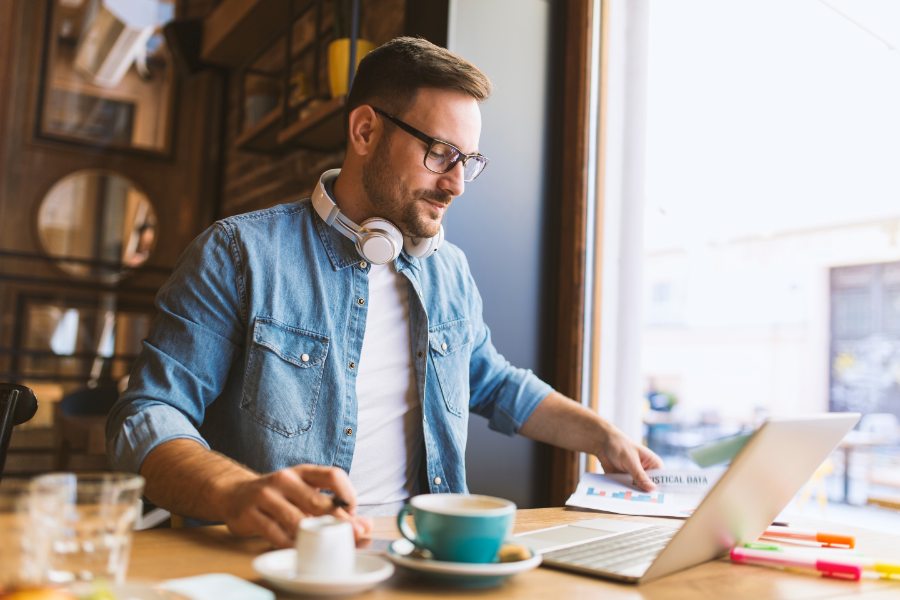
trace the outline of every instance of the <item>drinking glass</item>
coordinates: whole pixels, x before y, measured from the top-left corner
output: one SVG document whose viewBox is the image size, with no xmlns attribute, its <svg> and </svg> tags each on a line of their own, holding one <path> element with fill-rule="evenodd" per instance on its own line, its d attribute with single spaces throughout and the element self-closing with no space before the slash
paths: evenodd
<svg viewBox="0 0 900 600">
<path fill-rule="evenodd" d="M 124 583 L 131 547 L 132 531 L 140 511 L 140 499 L 145 480 L 137 475 L 117 473 L 57 473 L 37 477 L 33 483 L 33 493 L 45 493 L 56 497 L 60 503 L 58 525 L 47 555 L 46 579 L 53 583 L 66 583 L 77 581 L 103 580 L 114 583 Z M 44 522 L 52 528 L 52 521 L 48 519 Z M 38 510 L 44 518 L 49 517 Z"/>
<path fill-rule="evenodd" d="M 38 586 L 43 583 L 47 564 L 47 554 L 54 531 L 53 523 L 60 506 L 52 494 L 33 492 L 31 481 L 6 478 L 0 486 L 0 596 L 5 590 Z M 39 517 L 38 507 L 47 515 L 41 526 L 37 525 Z"/>
</svg>

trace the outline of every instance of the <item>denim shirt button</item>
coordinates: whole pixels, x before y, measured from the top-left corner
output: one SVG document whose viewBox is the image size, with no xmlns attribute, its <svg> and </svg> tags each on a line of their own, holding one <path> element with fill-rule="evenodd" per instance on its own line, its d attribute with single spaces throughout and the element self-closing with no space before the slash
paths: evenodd
<svg viewBox="0 0 900 600">
<path fill-rule="evenodd" d="M 441 345 L 441 349 L 444 351 L 448 350 L 447 349 L 447 345 L 446 343 L 442 343 Z"/>
<path fill-rule="evenodd" d="M 357 303 L 361 306 L 365 304 L 365 300 L 362 298 L 358 298 Z"/>
<path fill-rule="evenodd" d="M 442 481 L 440 477 L 435 477 L 434 480 L 433 479 L 435 485 L 440 485 Z"/>
<path fill-rule="evenodd" d="M 349 361 L 349 369 L 351 370 L 355 369 L 355 362 L 351 361 L 350 363 Z"/>
<path fill-rule="evenodd" d="M 349 427 L 346 430 L 346 434 L 347 436 L 351 436 L 353 432 L 353 429 Z"/>
<path fill-rule="evenodd" d="M 362 261 L 358 264 L 361 269 L 365 269 L 367 267 L 367 263 L 366 261 Z"/>
<path fill-rule="evenodd" d="M 301 361 L 304 362 L 304 363 L 309 361 L 309 355 L 305 353 L 301 355 Z"/>
</svg>

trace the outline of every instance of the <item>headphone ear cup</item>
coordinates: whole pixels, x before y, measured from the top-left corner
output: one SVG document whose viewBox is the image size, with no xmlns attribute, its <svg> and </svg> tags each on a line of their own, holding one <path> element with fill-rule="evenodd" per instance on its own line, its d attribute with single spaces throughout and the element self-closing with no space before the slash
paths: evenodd
<svg viewBox="0 0 900 600">
<path fill-rule="evenodd" d="M 376 217 L 364 221 L 360 226 L 369 232 L 363 232 L 363 241 L 357 246 L 362 257 L 373 264 L 386 264 L 396 260 L 399 256 L 403 247 L 403 236 L 399 229 L 387 220 Z"/>
<path fill-rule="evenodd" d="M 431 238 L 420 238 L 418 239 L 404 236 L 404 249 L 407 253 L 416 258 L 423 259 L 428 257 L 437 252 L 444 240 L 444 229 L 441 224 L 438 234 Z"/>
</svg>

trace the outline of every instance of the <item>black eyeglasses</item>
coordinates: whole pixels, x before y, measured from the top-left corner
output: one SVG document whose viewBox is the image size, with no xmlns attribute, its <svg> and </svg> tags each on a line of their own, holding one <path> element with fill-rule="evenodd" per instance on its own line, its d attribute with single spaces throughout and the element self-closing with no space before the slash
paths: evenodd
<svg viewBox="0 0 900 600">
<path fill-rule="evenodd" d="M 468 155 L 464 153 L 458 148 L 451 144 L 431 137 L 376 107 L 372 106 L 373 110 L 380 115 L 388 119 L 406 132 L 429 145 L 424 157 L 424 166 L 430 171 L 440 174 L 448 172 L 455 167 L 457 163 L 462 162 L 464 171 L 464 182 L 470 182 L 477 178 L 489 162 L 488 158 L 480 154 Z"/>
</svg>

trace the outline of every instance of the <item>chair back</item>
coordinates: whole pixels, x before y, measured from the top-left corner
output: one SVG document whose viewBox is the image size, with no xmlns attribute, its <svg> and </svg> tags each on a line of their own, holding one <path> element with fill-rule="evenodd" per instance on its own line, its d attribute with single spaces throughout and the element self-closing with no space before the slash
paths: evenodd
<svg viewBox="0 0 900 600">
<path fill-rule="evenodd" d="M 0 388 L 0 482 L 2 477 L 13 427 L 28 421 L 33 417 L 37 410 L 37 400 L 32 389 L 20 385 L 1 383 Z"/>
<path fill-rule="evenodd" d="M 62 415 L 106 415 L 117 401 L 119 393 L 115 385 L 101 386 L 94 388 L 84 388 L 71 393 L 64 397 L 59 403 L 59 410 Z"/>
</svg>

